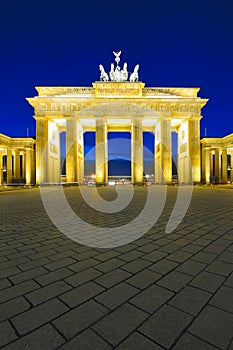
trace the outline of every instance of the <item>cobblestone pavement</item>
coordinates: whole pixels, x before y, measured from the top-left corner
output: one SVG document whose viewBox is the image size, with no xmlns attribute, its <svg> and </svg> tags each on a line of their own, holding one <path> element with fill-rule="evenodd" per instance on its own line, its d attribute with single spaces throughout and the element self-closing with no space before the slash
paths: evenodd
<svg viewBox="0 0 233 350">
<path fill-rule="evenodd" d="M 176 230 L 169 234 L 165 234 L 165 228 L 177 195 L 177 187 L 170 187 L 165 208 L 159 220 L 149 232 L 138 240 L 126 245 L 112 249 L 95 249 L 77 244 L 59 232 L 50 221 L 46 214 L 41 201 L 39 189 L 16 191 L 0 194 L 1 221 L 0 232 L 0 348 L 21 350 L 30 349 L 76 349 L 86 350 L 125 349 L 140 349 L 209 350 L 220 349 L 233 350 L 233 190 L 227 188 L 195 187 L 191 204 L 187 214 Z M 74 187 L 65 189 L 67 198 L 74 211 L 78 212 L 81 217 L 100 226 L 119 225 L 139 214 L 145 200 L 147 188 L 135 188 L 135 195 L 129 208 L 117 215 L 96 213 L 93 209 L 88 209 L 81 199 L 79 189 Z M 113 199 L 115 195 L 114 188 L 100 188 L 100 193 L 107 199 Z"/>
</svg>

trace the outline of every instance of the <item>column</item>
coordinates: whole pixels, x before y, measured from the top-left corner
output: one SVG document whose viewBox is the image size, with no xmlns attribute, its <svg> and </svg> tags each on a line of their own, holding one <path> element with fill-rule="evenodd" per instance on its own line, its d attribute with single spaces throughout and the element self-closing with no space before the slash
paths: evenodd
<svg viewBox="0 0 233 350">
<path fill-rule="evenodd" d="M 205 184 L 210 182 L 210 152 L 209 148 L 202 148 L 202 183 L 204 183 Z"/>
<path fill-rule="evenodd" d="M 25 165 L 26 179 L 26 183 L 27 185 L 31 185 L 34 184 L 34 149 L 32 149 L 28 148 L 27 150 L 26 148 L 25 161 Z"/>
<path fill-rule="evenodd" d="M 214 174 L 213 176 L 214 173 L 213 164 L 213 153 L 211 149 L 210 151 L 210 182 L 214 182 L 213 181 Z"/>
<path fill-rule="evenodd" d="M 231 164 L 230 177 L 230 181 L 233 182 L 233 151 L 230 152 L 231 159 L 230 166 Z"/>
<path fill-rule="evenodd" d="M 216 183 L 220 182 L 221 178 L 220 165 L 220 153 L 218 149 L 216 149 L 215 152 L 215 182 L 218 182 Z"/>
<path fill-rule="evenodd" d="M 75 119 L 71 118 L 67 119 L 66 126 L 66 179 L 67 183 L 72 183 L 77 182 L 77 122 Z"/>
<path fill-rule="evenodd" d="M 160 183 L 172 183 L 172 162 L 171 139 L 171 120 L 161 120 L 158 124 L 156 129 L 155 142 L 155 182 Z"/>
<path fill-rule="evenodd" d="M 3 153 L 4 152 L 0 151 L 0 187 L 3 183 Z"/>
<path fill-rule="evenodd" d="M 7 184 L 12 184 L 12 150 L 9 148 L 7 148 Z"/>
<path fill-rule="evenodd" d="M 195 183 L 199 183 L 201 180 L 201 173 L 200 152 L 200 121 L 199 119 L 195 119 L 193 120 L 189 120 L 188 124 L 189 134 L 188 142 L 189 146 L 189 154 L 192 165 L 192 179 L 189 179 Z"/>
<path fill-rule="evenodd" d="M 107 128 L 105 119 L 97 117 L 96 120 L 96 183 L 99 184 L 104 184 L 108 182 L 108 166 L 107 135 Z"/>
<path fill-rule="evenodd" d="M 20 154 L 19 150 L 15 150 L 14 153 L 14 179 L 19 180 L 20 176 Z"/>
<path fill-rule="evenodd" d="M 222 181 L 223 183 L 227 183 L 228 178 L 227 173 L 227 148 L 223 147 L 225 148 L 222 148 Z"/>
<path fill-rule="evenodd" d="M 46 183 L 48 180 L 48 120 L 44 119 L 36 119 L 36 184 Z"/>
<path fill-rule="evenodd" d="M 78 157 L 77 162 L 77 175 L 78 183 L 81 184 L 83 183 L 84 175 L 84 141 L 83 132 L 83 128 L 80 122 L 78 122 L 77 125 L 77 153 Z"/>
<path fill-rule="evenodd" d="M 137 184 L 142 184 L 143 182 L 143 141 L 142 126 L 141 119 L 137 118 L 133 118 L 132 122 L 131 131 L 131 179 L 132 183 Z"/>
</svg>

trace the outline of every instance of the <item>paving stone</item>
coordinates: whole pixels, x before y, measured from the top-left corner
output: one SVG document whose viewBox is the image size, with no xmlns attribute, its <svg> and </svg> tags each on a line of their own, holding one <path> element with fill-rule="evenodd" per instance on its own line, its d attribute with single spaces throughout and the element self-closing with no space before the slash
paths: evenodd
<svg viewBox="0 0 233 350">
<path fill-rule="evenodd" d="M 188 259 L 192 256 L 191 254 L 183 251 L 175 251 L 177 252 L 173 253 L 166 257 L 169 261 L 170 260 L 180 263 L 181 262 L 183 262 Z"/>
<path fill-rule="evenodd" d="M 68 257 L 70 258 L 67 258 L 57 261 L 50 263 L 45 265 L 46 268 L 51 271 L 65 267 L 66 267 L 72 264 L 76 263 L 76 260 L 72 258 Z"/>
<path fill-rule="evenodd" d="M 94 297 L 103 291 L 104 291 L 104 288 L 91 281 L 70 291 L 60 296 L 59 298 L 72 308 L 83 303 L 84 302 Z"/>
<path fill-rule="evenodd" d="M 2 347 L 7 344 L 16 339 L 17 337 L 15 331 L 8 321 L 6 321 L 1 323 L 0 324 L 0 347 Z"/>
<path fill-rule="evenodd" d="M 52 300 L 47 302 L 29 310 L 11 319 L 14 326 L 17 330 L 20 335 L 23 335 L 49 322 L 69 310 L 62 302 L 57 299 Z"/>
<path fill-rule="evenodd" d="M 9 287 L 0 291 L 0 302 L 2 303 L 9 300 L 17 297 L 34 290 L 39 288 L 39 285 L 35 282 L 36 281 L 30 280 L 14 286 Z"/>
<path fill-rule="evenodd" d="M 182 288 L 190 281 L 192 277 L 180 272 L 176 271 L 172 271 L 167 275 L 157 282 L 160 286 L 167 288 L 173 291 L 178 291 Z"/>
<path fill-rule="evenodd" d="M 217 292 L 212 299 L 211 298 L 210 304 L 214 306 L 222 309 L 229 312 L 233 313 L 233 288 L 225 287 L 227 286 L 222 286 Z"/>
<path fill-rule="evenodd" d="M 217 256 L 218 255 L 202 251 L 198 253 L 193 256 L 192 258 L 194 261 L 198 261 L 203 263 L 208 264 L 215 260 Z"/>
<path fill-rule="evenodd" d="M 65 292 L 73 288 L 63 281 L 59 281 L 54 283 L 34 291 L 26 295 L 27 299 L 35 306 L 64 293 Z"/>
<path fill-rule="evenodd" d="M 4 279 L 0 279 L 0 290 L 4 289 L 8 287 L 12 286 L 12 283 L 6 278 L 2 278 Z"/>
<path fill-rule="evenodd" d="M 139 258 L 135 260 L 126 264 L 120 268 L 122 269 L 129 272 L 134 274 L 142 270 L 151 265 L 152 265 L 152 263 L 148 261 L 144 260 L 140 258 Z"/>
<path fill-rule="evenodd" d="M 200 338 L 209 343 L 222 349 L 227 349 L 228 345 L 229 345 L 232 338 L 233 330 L 233 315 L 221 310 L 215 308 L 211 306 L 208 306 L 204 309 L 203 309 L 189 329 L 190 332 Z"/>
<path fill-rule="evenodd" d="M 200 311 L 205 305 L 212 296 L 210 293 L 201 290 L 188 286 L 187 286 L 183 289 L 172 298 L 169 302 L 169 304 L 175 307 L 192 315 L 197 315 Z"/>
<path fill-rule="evenodd" d="M 177 271 L 183 272 L 189 275 L 194 276 L 200 273 L 206 266 L 207 265 L 196 261 L 191 260 L 187 260 L 189 261 L 186 261 L 177 267 Z"/>
<path fill-rule="evenodd" d="M 190 282 L 190 285 L 210 292 L 213 293 L 216 291 L 223 282 L 224 281 L 224 277 L 216 275 L 213 274 L 205 271 L 203 271 L 195 278 Z"/>
<path fill-rule="evenodd" d="M 108 344 L 91 330 L 92 329 L 87 329 L 79 335 L 74 338 L 58 349 L 61 350 L 89 350 L 94 350 L 92 349 L 99 350 L 109 350 L 113 348 Z"/>
<path fill-rule="evenodd" d="M 74 264 L 69 265 L 69 269 L 75 272 L 79 272 L 84 270 L 90 267 L 95 266 L 99 266 L 99 262 L 98 261 L 91 258 L 89 258 L 89 259 L 74 263 Z"/>
<path fill-rule="evenodd" d="M 10 276 L 9 279 L 15 284 L 21 283 L 28 280 L 33 279 L 44 274 L 48 272 L 46 269 L 40 266 L 41 267 L 34 268 L 36 269 L 26 271 L 13 276 Z"/>
<path fill-rule="evenodd" d="M 146 244 L 142 246 L 141 246 L 138 248 L 136 249 L 138 250 L 145 253 L 150 253 L 148 252 L 154 251 L 160 248 L 160 246 L 152 243 L 147 243 L 149 244 Z"/>
<path fill-rule="evenodd" d="M 160 249 L 160 251 L 165 252 L 169 254 L 173 253 L 178 250 L 180 249 L 180 245 L 174 244 L 175 243 L 170 243 L 165 246 L 162 246 Z"/>
<path fill-rule="evenodd" d="M 122 281 L 130 277 L 131 275 L 131 274 L 118 268 L 116 269 L 111 271 L 97 278 L 96 281 L 99 284 L 105 287 L 105 288 L 109 288 Z"/>
<path fill-rule="evenodd" d="M 27 263 L 31 260 L 26 257 L 21 257 L 16 259 L 0 263 L 0 270 L 2 270 L 6 269 L 10 267 L 13 267 L 17 265 L 17 266 L 23 263 Z"/>
<path fill-rule="evenodd" d="M 178 263 L 176 263 L 172 261 L 164 259 L 157 262 L 152 265 L 149 266 L 149 269 L 153 271 L 157 272 L 163 275 L 167 274 L 169 272 L 174 269 L 178 266 Z"/>
<path fill-rule="evenodd" d="M 90 268 L 88 269 L 73 275 L 65 279 L 66 282 L 70 284 L 74 287 L 76 287 L 89 281 L 101 275 L 102 275 L 102 273 L 92 268 Z"/>
<path fill-rule="evenodd" d="M 146 289 L 130 300 L 130 304 L 131 303 L 143 310 L 149 313 L 153 313 L 169 300 L 174 294 L 174 293 L 166 289 L 156 285 L 152 285 Z"/>
<path fill-rule="evenodd" d="M 195 244 L 190 244 L 186 246 L 181 249 L 183 251 L 185 251 L 189 253 L 194 254 L 199 252 L 204 248 L 200 246 Z"/>
<path fill-rule="evenodd" d="M 22 297 L 20 297 L 9 301 L 2 304 L 0 304 L 0 322 L 9 319 L 14 316 L 23 312 L 30 308 L 30 304 Z"/>
<path fill-rule="evenodd" d="M 166 256 L 168 256 L 166 255 L 168 254 L 161 251 L 157 250 L 152 252 L 151 252 L 144 255 L 143 258 L 143 259 L 147 260 L 151 262 L 155 262 L 159 260 L 160 260 Z"/>
<path fill-rule="evenodd" d="M 139 331 L 147 336 L 154 341 L 167 349 L 169 349 L 175 342 L 192 321 L 192 317 L 183 312 L 176 309 L 170 306 L 165 305 L 148 319 L 139 329 Z"/>
<path fill-rule="evenodd" d="M 109 251 L 99 254 L 98 253 L 95 257 L 95 259 L 100 261 L 103 262 L 110 259 L 120 255 L 120 253 L 116 251 L 112 250 L 109 250 Z"/>
<path fill-rule="evenodd" d="M 217 350 L 217 348 L 207 343 L 202 340 L 197 338 L 190 334 L 186 333 L 185 333 L 177 343 L 174 348 L 171 349 L 176 350 Z"/>
<path fill-rule="evenodd" d="M 21 272 L 19 268 L 15 266 L 12 266 L 12 267 L 2 270 L 1 271 L 1 278 L 9 277 L 13 275 L 15 275 Z"/>
<path fill-rule="evenodd" d="M 35 279 L 40 285 L 45 286 L 47 285 L 63 279 L 73 274 L 73 272 L 66 268 L 61 268 L 61 269 L 50 272 L 42 275 L 42 276 L 35 278 Z M 47 270 L 46 271 L 47 273 Z"/>
<path fill-rule="evenodd" d="M 156 281 L 161 277 L 161 275 L 155 272 L 146 269 L 142 271 L 141 271 L 132 277 L 131 277 L 127 279 L 127 283 L 128 283 L 136 287 L 136 288 L 143 289 L 147 288 L 148 286 L 152 284 Z"/>
<path fill-rule="evenodd" d="M 52 322 L 58 330 L 68 339 L 69 339 L 80 333 L 82 331 L 87 328 L 107 314 L 108 310 L 103 306 L 99 304 L 92 300 L 85 303 L 62 316 Z"/>
<path fill-rule="evenodd" d="M 65 342 L 65 341 L 59 333 L 49 324 L 45 325 L 40 328 L 12 343 L 4 348 L 4 350 L 39 350 L 43 349 L 47 350 L 47 349 L 51 350 L 56 349 Z"/>
<path fill-rule="evenodd" d="M 218 275 L 227 276 L 233 271 L 233 264 L 226 263 L 221 261 L 215 261 L 207 267 L 206 270 L 207 271 L 214 273 Z"/>
<path fill-rule="evenodd" d="M 124 303 L 128 301 L 128 300 L 139 292 L 139 290 L 138 289 L 123 282 L 113 287 L 102 293 L 96 297 L 95 298 L 96 300 L 108 308 L 112 310 Z"/>
<path fill-rule="evenodd" d="M 233 288 L 233 273 L 231 273 L 231 275 L 225 280 L 224 284 L 228 286 Z"/>
<path fill-rule="evenodd" d="M 93 329 L 103 338 L 109 342 L 112 346 L 116 346 L 136 329 L 148 316 L 146 313 L 128 304 L 124 304 L 110 314 L 106 316 L 101 320 L 93 326 Z"/>
<path fill-rule="evenodd" d="M 144 255 L 144 253 L 137 250 L 131 250 L 131 251 L 121 255 L 122 256 L 118 257 L 124 261 L 129 262 L 134 260 L 143 255 Z"/>
<path fill-rule="evenodd" d="M 120 350 L 127 350 L 131 349 L 138 350 L 164 350 L 158 345 L 157 345 L 147 338 L 141 334 L 137 332 L 135 332 L 129 336 L 125 341 L 115 348 L 115 349 Z"/>
<path fill-rule="evenodd" d="M 114 258 L 112 259 L 111 259 L 102 263 L 97 263 L 99 264 L 95 266 L 95 270 L 96 269 L 102 272 L 106 273 L 112 271 L 112 270 L 122 266 L 126 264 L 125 262 L 120 260 L 121 259 Z"/>
</svg>

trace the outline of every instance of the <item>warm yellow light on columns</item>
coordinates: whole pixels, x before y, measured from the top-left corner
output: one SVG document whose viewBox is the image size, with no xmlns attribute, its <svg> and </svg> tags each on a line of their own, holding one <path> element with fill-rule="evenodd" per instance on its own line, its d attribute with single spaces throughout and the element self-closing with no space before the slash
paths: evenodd
<svg viewBox="0 0 233 350">
<path fill-rule="evenodd" d="M 25 153 L 26 162 L 25 160 L 26 170 L 25 168 L 26 176 L 26 184 L 29 185 L 34 183 L 34 149 L 26 149 L 26 155 Z"/>
<path fill-rule="evenodd" d="M 210 152 L 209 148 L 202 148 L 202 182 L 206 184 L 208 184 L 210 181 Z"/>
<path fill-rule="evenodd" d="M 192 165 L 192 179 L 189 179 L 195 183 L 199 183 L 201 180 L 201 174 L 200 153 L 200 121 L 199 119 L 195 119 L 193 120 L 189 120 L 188 124 L 189 136 L 188 143 L 189 141 L 189 154 Z"/>
<path fill-rule="evenodd" d="M 39 184 L 44 183 L 48 181 L 47 170 L 48 172 L 48 120 L 44 119 L 37 119 L 36 122 L 36 184 Z"/>
<path fill-rule="evenodd" d="M 7 150 L 7 184 L 11 184 L 12 182 L 12 151 L 9 147 Z"/>
<path fill-rule="evenodd" d="M 14 177 L 15 179 L 19 179 L 20 177 L 20 152 L 19 150 L 15 150 L 14 153 Z"/>
<path fill-rule="evenodd" d="M 221 180 L 221 175 L 220 160 L 220 152 L 217 148 L 215 151 L 215 181 L 220 182 Z"/>
<path fill-rule="evenodd" d="M 75 119 L 71 118 L 67 119 L 66 126 L 66 176 L 67 182 L 73 183 L 77 181 L 77 122 Z"/>
<path fill-rule="evenodd" d="M 222 151 L 222 182 L 227 183 L 227 179 L 228 181 L 227 176 L 227 148 L 223 148 Z"/>
<path fill-rule="evenodd" d="M 108 179 L 108 169 L 107 138 L 107 129 L 106 122 L 104 118 L 98 118 L 97 116 L 96 121 L 96 183 L 98 184 L 102 184 L 107 183 Z"/>
<path fill-rule="evenodd" d="M 142 125 L 141 120 L 138 118 L 133 118 L 132 122 L 131 131 L 131 179 L 132 183 L 137 184 L 143 183 L 143 142 Z"/>
</svg>

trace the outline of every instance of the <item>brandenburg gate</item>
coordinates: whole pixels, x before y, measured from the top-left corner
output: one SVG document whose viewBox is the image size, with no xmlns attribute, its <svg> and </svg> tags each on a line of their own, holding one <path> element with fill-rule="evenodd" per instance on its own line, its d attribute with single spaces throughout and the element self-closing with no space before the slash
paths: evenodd
<svg viewBox="0 0 233 350">
<path fill-rule="evenodd" d="M 106 74 L 104 67 L 100 64 L 100 80 L 93 82 L 92 87 L 36 87 L 39 96 L 26 99 L 34 108 L 34 117 L 36 121 L 36 183 L 60 183 L 60 133 L 66 130 L 66 178 L 69 183 L 82 183 L 84 176 L 84 133 L 88 131 L 95 131 L 96 137 L 96 184 L 103 184 L 108 182 L 108 132 L 126 131 L 131 133 L 131 181 L 135 184 L 143 183 L 143 132 L 148 131 L 154 133 L 155 137 L 154 151 L 155 183 L 172 183 L 172 147 L 171 134 L 174 130 L 178 135 L 178 173 L 179 183 L 201 182 L 200 153 L 200 128 L 201 110 L 208 100 L 197 96 L 199 88 L 182 88 L 146 87 L 138 78 L 139 65 L 135 66 L 132 74 L 128 72 L 126 62 L 121 70 L 119 64 L 121 52 L 114 52 L 116 64 L 116 68 L 112 62 L 110 72 Z"/>
</svg>

